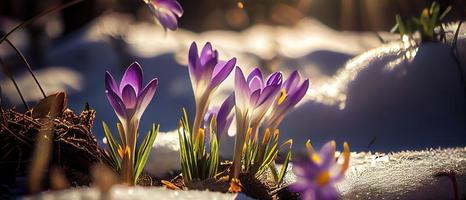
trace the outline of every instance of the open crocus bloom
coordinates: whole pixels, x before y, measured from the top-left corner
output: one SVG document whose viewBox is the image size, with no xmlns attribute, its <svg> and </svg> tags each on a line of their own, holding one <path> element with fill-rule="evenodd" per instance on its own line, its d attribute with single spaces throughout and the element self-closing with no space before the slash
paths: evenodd
<svg viewBox="0 0 466 200">
<path fill-rule="evenodd" d="M 188 58 L 188 68 L 194 94 L 196 107 L 196 115 L 194 121 L 192 130 L 193 132 L 193 136 L 196 136 L 202 123 L 208 108 L 211 96 L 222 82 L 226 79 L 233 69 L 236 64 L 236 58 L 232 58 L 227 61 L 218 61 L 218 52 L 212 48 L 212 46 L 208 41 L 204 46 L 200 55 L 199 56 L 197 46 L 194 41 L 190 48 Z"/>
<path fill-rule="evenodd" d="M 180 4 L 175 0 L 144 0 L 145 2 L 149 7 L 151 11 L 155 16 L 157 20 L 164 28 L 165 29 L 176 30 L 178 26 L 178 18 L 180 18 L 183 14 L 183 10 Z"/>
<path fill-rule="evenodd" d="M 280 90 L 282 83 L 282 74 L 279 72 L 275 72 L 270 75 L 264 83 L 261 71 L 257 68 L 253 69 L 246 79 L 245 79 L 241 69 L 237 67 L 235 77 L 235 85 L 236 107 L 240 111 L 239 116 L 237 112 L 237 118 L 242 116 L 250 119 L 250 125 L 252 129 L 257 129 L 262 119 L 274 101 L 277 94 Z"/>
<path fill-rule="evenodd" d="M 233 169 L 232 171 L 233 179 L 237 178 L 241 170 L 241 156 L 246 134 L 249 128 L 253 129 L 253 135 L 257 136 L 258 129 L 263 116 L 265 115 L 280 89 L 282 82 L 282 75 L 280 72 L 276 72 L 270 75 L 266 81 L 263 80 L 261 71 L 257 68 L 256 68 L 249 74 L 247 80 L 239 67 L 236 67 L 235 74 L 235 104 L 236 102 L 235 110 L 237 127 L 237 131 L 235 141 L 235 146 L 233 162 Z"/>
<path fill-rule="evenodd" d="M 314 152 L 309 140 L 307 146 L 310 155 L 304 159 L 294 162 L 293 171 L 297 178 L 295 183 L 291 184 L 290 188 L 292 191 L 301 193 L 301 198 L 304 200 L 336 200 L 338 196 L 338 193 L 335 187 L 336 182 L 340 181 L 344 176 L 349 164 L 349 159 L 350 153 L 348 144 L 344 142 L 343 159 L 344 159 L 342 164 L 337 163 L 335 155 L 336 143 L 333 141 L 326 143 L 319 152 Z"/>
<path fill-rule="evenodd" d="M 296 104 L 300 102 L 305 95 L 309 87 L 309 78 L 301 82 L 301 77 L 298 71 L 293 71 L 283 84 L 278 99 L 274 102 L 272 110 L 269 117 L 266 121 L 268 128 L 276 129 L 283 119 L 288 111 L 292 109 Z"/>
<path fill-rule="evenodd" d="M 118 86 L 116 82 L 111 74 L 107 71 L 106 73 L 105 82 L 107 98 L 112 106 L 120 121 L 124 126 L 126 121 L 127 122 L 133 119 L 140 119 L 144 111 L 145 110 L 155 94 L 158 83 L 158 79 L 156 78 L 152 79 L 143 89 L 142 86 L 143 73 L 141 67 L 136 61 L 129 66 L 124 74 L 122 80 Z"/>
<path fill-rule="evenodd" d="M 131 185 L 135 183 L 135 173 L 134 169 L 135 165 L 135 154 L 140 118 L 155 94 L 158 81 L 156 78 L 152 79 L 144 88 L 142 86 L 143 74 L 141 66 L 136 61 L 127 68 L 119 85 L 118 86 L 110 73 L 106 72 L 105 84 L 107 97 L 119 119 L 123 130 L 119 130 L 121 142 L 118 150 L 121 160 L 121 173 L 123 182 Z"/>
</svg>

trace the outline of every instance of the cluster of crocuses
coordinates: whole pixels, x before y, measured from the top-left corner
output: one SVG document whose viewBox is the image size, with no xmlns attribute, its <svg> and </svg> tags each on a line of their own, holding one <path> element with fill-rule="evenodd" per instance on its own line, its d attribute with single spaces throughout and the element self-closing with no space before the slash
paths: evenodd
<svg viewBox="0 0 466 200">
<path fill-rule="evenodd" d="M 250 173 L 254 175 L 259 175 L 269 167 L 274 172 L 274 161 L 279 149 L 278 144 L 279 132 L 277 128 L 287 112 L 292 108 L 304 97 L 309 85 L 308 79 L 302 81 L 299 73 L 295 71 L 283 82 L 281 72 L 274 72 L 267 79 L 263 79 L 262 71 L 256 67 L 246 78 L 240 68 L 236 67 L 236 58 L 225 61 L 218 60 L 218 51 L 213 49 L 211 43 L 206 43 L 199 56 L 197 45 L 193 43 L 190 48 L 188 60 L 188 67 L 195 99 L 196 111 L 194 122 L 190 127 L 185 110 L 180 121 L 179 132 L 182 173 L 185 183 L 194 180 L 202 180 L 214 177 L 217 173 L 218 163 L 218 145 L 217 138 L 227 133 L 235 114 L 236 118 L 236 134 L 233 164 L 230 170 L 230 178 L 233 191 L 238 191 L 239 182 L 238 177 L 240 173 Z M 107 72 L 106 81 L 107 96 L 119 119 L 118 127 L 119 141 L 113 138 L 107 125 L 103 124 L 112 157 L 124 183 L 135 185 L 147 159 L 149 150 L 155 139 L 159 127 L 154 125 L 140 145 L 136 154 L 136 145 L 140 119 L 145 109 L 153 97 L 158 83 L 156 79 L 152 79 L 146 86 L 142 88 L 142 69 L 138 63 L 132 63 L 126 71 L 118 86 L 111 74 Z M 303 193 L 304 197 L 310 196 L 314 197 L 321 195 L 326 197 L 334 191 L 333 183 L 340 180 L 348 166 L 348 145 L 344 143 L 344 153 L 345 161 L 340 173 L 336 175 L 329 174 L 335 165 L 335 142 L 325 145 L 321 153 L 315 153 L 309 143 L 307 144 L 310 155 L 310 159 L 306 162 L 297 162 L 295 169 L 299 181 L 292 187 Z M 229 75 L 235 69 L 235 84 L 234 93 L 228 96 L 219 108 L 209 108 L 210 101 L 217 88 Z M 291 155 L 290 150 L 278 178 L 278 186 L 286 172 L 286 167 Z M 265 130 L 262 143 L 258 143 L 259 128 Z M 282 145 L 291 145 L 291 139 Z M 307 184 L 310 188 L 304 190 L 303 184 Z"/>
<path fill-rule="evenodd" d="M 236 131 L 233 163 L 230 172 L 231 192 L 240 192 L 239 173 L 249 173 L 257 177 L 269 167 L 279 187 L 287 170 L 288 162 L 291 157 L 291 140 L 286 141 L 279 148 L 278 143 L 279 134 L 278 127 L 288 111 L 296 105 L 305 95 L 309 86 L 309 79 L 302 80 L 298 72 L 294 70 L 284 82 L 282 72 L 274 72 L 265 79 L 259 67 L 254 69 L 246 77 L 241 69 L 236 66 L 236 57 L 225 61 L 219 60 L 219 56 L 210 43 L 206 43 L 199 54 L 197 45 L 194 41 L 190 48 L 188 58 L 188 68 L 195 100 L 196 111 L 193 123 L 190 127 L 185 109 L 179 124 L 179 135 L 182 175 L 186 184 L 194 180 L 202 180 L 214 177 L 217 173 L 218 163 L 218 138 L 226 134 L 235 116 L 236 118 Z M 120 175 L 122 182 L 131 185 L 136 184 L 139 176 L 143 169 L 156 136 L 159 126 L 154 124 L 152 128 L 146 135 L 136 153 L 136 146 L 140 120 L 144 111 L 153 97 L 158 83 L 157 79 L 152 79 L 143 89 L 142 84 L 143 71 L 139 63 L 132 63 L 127 70 L 118 86 L 111 74 L 107 72 L 105 81 L 107 97 L 119 119 L 118 128 L 119 138 L 114 138 L 107 124 L 103 122 L 105 134 L 115 169 Z M 335 158 L 335 142 L 328 142 L 317 154 L 308 141 L 307 145 L 309 158 L 299 160 L 294 167 L 294 171 L 298 178 L 296 183 L 291 186 L 293 190 L 301 193 L 303 199 L 335 199 L 337 194 L 333 184 L 342 178 L 349 164 L 349 146 L 344 144 L 344 161 L 342 165 L 337 164 Z M 177 20 L 183 14 L 183 10 L 176 0 L 144 0 L 164 29 L 176 30 Z M 210 107 L 210 101 L 219 86 L 230 74 L 235 69 L 234 92 L 228 96 L 219 108 Z M 290 147 L 285 162 L 279 174 L 273 164 L 279 149 L 284 146 Z M 260 129 L 264 130 L 262 143 L 257 142 Z M 334 175 L 336 166 L 341 169 Z"/>
<path fill-rule="evenodd" d="M 292 108 L 304 97 L 309 85 L 309 80 L 301 80 L 299 73 L 295 70 L 283 83 L 283 76 L 281 72 L 274 72 L 265 80 L 259 67 L 252 70 L 246 78 L 240 68 L 236 66 L 236 57 L 226 61 L 218 60 L 218 52 L 212 48 L 211 43 L 206 43 L 199 55 L 196 43 L 193 43 L 189 51 L 188 62 L 188 67 L 195 99 L 196 112 L 191 132 L 186 133 L 186 125 L 180 127 L 180 137 L 189 139 L 188 144 L 184 144 L 185 139 L 179 145 L 188 146 L 190 142 L 193 147 L 191 151 L 196 152 L 201 151 L 195 148 L 200 141 L 207 142 L 200 147 L 209 147 L 207 138 L 215 129 L 216 137 L 221 137 L 228 129 L 233 119 L 233 114 L 236 115 L 236 130 L 234 155 L 230 178 L 235 183 L 241 172 L 249 173 L 250 168 L 254 174 L 259 174 L 272 163 L 278 152 L 278 132 L 277 128 L 287 112 Z M 210 101 L 216 89 L 229 75 L 235 69 L 235 84 L 234 93 L 227 98 L 219 109 L 209 109 Z M 189 151 L 183 148 L 182 155 L 182 171 L 188 171 L 192 169 L 189 174 L 203 174 L 193 167 L 183 167 L 189 158 L 184 151 Z M 262 144 L 257 143 L 260 128 L 271 129 L 274 134 L 270 134 L 270 129 L 265 132 Z M 200 157 L 192 160 L 201 161 L 210 154 L 190 153 L 194 155 L 200 155 Z M 242 149 L 250 149 L 250 153 L 245 153 Z M 190 134 L 192 137 L 184 137 L 183 134 Z M 211 178 L 210 175 L 197 178 Z M 216 127 L 212 127 L 214 118 Z M 291 141 L 284 143 L 291 145 Z"/>
</svg>

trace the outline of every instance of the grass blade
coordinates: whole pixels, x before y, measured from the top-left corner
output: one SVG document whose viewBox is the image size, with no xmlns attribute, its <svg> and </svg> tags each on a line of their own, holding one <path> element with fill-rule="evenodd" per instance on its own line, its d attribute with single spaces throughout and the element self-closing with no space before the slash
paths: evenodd
<svg viewBox="0 0 466 200">
<path fill-rule="evenodd" d="M 135 173 L 135 182 L 137 182 L 139 176 L 144 168 L 144 167 L 146 163 L 151 149 L 158 133 L 159 127 L 161 126 L 153 124 L 152 129 L 153 130 L 149 131 L 144 140 L 138 151 L 138 157 L 136 163 L 137 163 Z"/>
</svg>

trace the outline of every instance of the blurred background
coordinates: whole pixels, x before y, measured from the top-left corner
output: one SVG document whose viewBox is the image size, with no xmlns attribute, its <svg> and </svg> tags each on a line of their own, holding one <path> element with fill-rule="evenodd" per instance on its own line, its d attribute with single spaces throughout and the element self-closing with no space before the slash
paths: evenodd
<svg viewBox="0 0 466 200">
<path fill-rule="evenodd" d="M 433 1 L 409 0 L 306 0 L 179 0 L 185 11 L 179 22 L 180 29 L 174 32 L 164 32 L 157 24 L 143 0 L 87 0 L 58 13 L 41 18 L 8 37 L 25 55 L 48 94 L 62 90 L 69 93 L 69 107 L 79 113 L 87 102 L 98 111 L 94 130 L 100 141 L 102 137 L 101 121 L 116 122 L 116 118 L 104 94 L 104 71 L 109 70 L 119 79 L 125 69 L 132 61 L 138 61 L 145 69 L 145 81 L 158 76 L 161 84 L 154 100 L 146 112 L 141 128 L 146 130 L 152 122 L 161 123 L 161 131 L 170 131 L 176 128 L 182 106 L 193 116 L 193 99 L 186 67 L 187 50 L 192 41 L 196 41 L 199 46 L 208 40 L 219 50 L 223 59 L 237 56 L 240 66 L 248 71 L 258 65 L 265 71 L 281 70 L 286 74 L 297 68 L 304 77 L 311 79 L 311 87 L 303 103 L 287 117 L 282 126 L 282 133 L 300 142 L 310 137 L 316 144 L 322 144 L 328 140 L 348 141 L 354 150 L 392 151 L 397 150 L 430 148 L 466 145 L 466 113 L 464 84 L 460 80 L 455 61 L 446 47 L 439 45 L 432 45 L 417 49 L 413 59 L 395 64 L 401 66 L 382 71 L 378 68 L 386 64 L 361 61 L 356 63 L 350 60 L 372 49 L 382 46 L 385 42 L 398 40 L 399 36 L 389 33 L 395 22 L 395 13 L 405 17 L 416 16 Z M 0 33 L 4 34 L 20 22 L 28 19 L 46 9 L 68 2 L 67 0 L 5 0 L 0 2 Z M 24 64 L 6 43 L 0 45 L 0 55 L 17 79 L 24 94 L 30 105 L 41 97 L 39 91 L 26 71 Z M 0 73 L 2 92 L 1 104 L 5 107 L 15 106 L 20 110 L 24 108 L 10 80 Z M 453 8 L 444 22 L 463 21 L 466 17 L 466 0 L 441 0 L 440 4 L 443 10 L 449 5 Z M 233 89 L 231 76 L 222 87 L 214 104 L 222 101 Z M 372 52 L 369 57 L 385 57 L 390 60 L 396 60 L 396 53 L 387 54 Z M 459 38 L 465 38 L 465 28 L 461 28 Z"/>
</svg>

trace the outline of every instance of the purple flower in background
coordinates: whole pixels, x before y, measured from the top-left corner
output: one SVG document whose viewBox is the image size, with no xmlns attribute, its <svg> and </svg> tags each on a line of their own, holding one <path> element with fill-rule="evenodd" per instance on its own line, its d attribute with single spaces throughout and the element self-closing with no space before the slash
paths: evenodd
<svg viewBox="0 0 466 200">
<path fill-rule="evenodd" d="M 241 159 L 242 151 L 245 140 L 245 136 L 248 129 L 252 128 L 252 136 L 257 136 L 260 123 L 263 117 L 269 109 L 281 87 L 282 81 L 282 75 L 280 72 L 276 72 L 270 75 L 264 83 L 261 72 L 257 67 L 250 73 L 246 79 L 242 71 L 239 67 L 236 67 L 235 74 L 235 111 L 237 127 L 236 132 L 235 145 L 233 163 L 232 178 L 237 179 L 241 169 Z"/>
<path fill-rule="evenodd" d="M 218 61 L 218 52 L 212 48 L 212 46 L 208 41 L 204 46 L 199 56 L 198 52 L 197 43 L 193 42 L 190 48 L 188 58 L 188 68 L 194 94 L 196 107 L 196 114 L 192 130 L 195 137 L 198 132 L 207 111 L 211 96 L 222 82 L 226 79 L 233 69 L 236 64 L 236 58 L 232 58 L 227 61 Z"/>
<path fill-rule="evenodd" d="M 131 120 L 139 120 L 143 113 L 155 94 L 158 83 L 157 78 L 152 79 L 143 89 L 142 85 L 143 73 L 141 67 L 136 61 L 129 66 L 124 74 L 122 80 L 118 86 L 116 82 L 112 76 L 108 71 L 106 73 L 105 82 L 107 98 L 112 106 L 120 121 L 124 125 Z"/>
<path fill-rule="evenodd" d="M 157 20 L 164 28 L 165 29 L 176 30 L 178 26 L 178 18 L 180 18 L 183 14 L 183 9 L 179 3 L 175 0 L 144 0 L 145 2 L 149 7 L 151 11 L 155 16 Z"/>
<path fill-rule="evenodd" d="M 293 164 L 293 171 L 296 176 L 296 182 L 290 185 L 290 189 L 295 192 L 299 192 L 301 195 L 301 199 L 306 200 L 334 200 L 338 199 L 338 192 L 334 185 L 344 177 L 344 175 L 349 165 L 349 159 L 350 153 L 348 144 L 344 142 L 343 158 L 344 160 L 342 164 L 338 164 L 335 156 L 336 146 L 335 141 L 328 142 L 323 146 L 319 152 L 314 152 L 309 140 L 306 144 L 310 155 L 304 159 L 298 160 Z"/>
<path fill-rule="evenodd" d="M 286 113 L 293 108 L 296 104 L 300 102 L 305 95 L 309 87 L 309 78 L 301 82 L 301 77 L 298 71 L 293 71 L 288 78 L 283 84 L 281 89 L 280 94 L 277 100 L 274 104 L 270 116 L 267 120 L 267 125 L 269 128 L 276 129 L 283 119 Z"/>
</svg>

